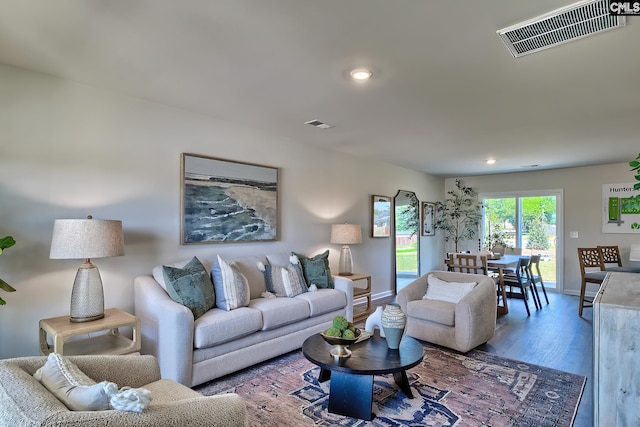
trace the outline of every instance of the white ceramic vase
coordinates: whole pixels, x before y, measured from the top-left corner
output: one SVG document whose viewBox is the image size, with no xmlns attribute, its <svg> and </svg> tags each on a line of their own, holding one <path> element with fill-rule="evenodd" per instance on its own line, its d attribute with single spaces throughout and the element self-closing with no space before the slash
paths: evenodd
<svg viewBox="0 0 640 427">
<path fill-rule="evenodd" d="M 382 321 L 381 319 L 383 308 L 379 305 L 374 312 L 366 318 L 365 327 L 365 331 L 366 331 L 373 335 L 375 328 L 378 328 L 381 337 L 385 337 L 384 331 L 382 327 Z"/>
</svg>

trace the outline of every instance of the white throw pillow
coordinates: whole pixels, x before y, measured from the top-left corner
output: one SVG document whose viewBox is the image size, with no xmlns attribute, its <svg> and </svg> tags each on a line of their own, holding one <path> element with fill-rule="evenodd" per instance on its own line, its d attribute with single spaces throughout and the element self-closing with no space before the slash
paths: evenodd
<svg viewBox="0 0 640 427">
<path fill-rule="evenodd" d="M 98 411 L 112 409 L 140 413 L 148 406 L 151 400 L 151 391 L 141 388 L 122 387 L 119 391 L 116 383 L 105 381 L 97 383 L 85 374 L 73 363 L 58 353 L 50 353 L 44 366 L 38 369 L 33 376 L 39 381 L 66 406 L 72 411 Z"/>
<path fill-rule="evenodd" d="M 457 282 L 450 282 L 444 281 L 433 275 L 428 275 L 427 280 L 428 285 L 426 293 L 423 298 L 424 299 L 436 300 L 450 302 L 456 304 L 476 286 L 476 282 L 463 283 Z"/>
<path fill-rule="evenodd" d="M 71 410 L 78 411 L 88 411 L 105 410 L 109 409 L 109 398 L 104 389 L 106 382 L 97 383 L 86 375 L 74 364 L 56 353 L 50 353 L 44 366 L 37 371 L 33 376 L 38 380 L 54 395 Z"/>
<path fill-rule="evenodd" d="M 256 263 L 259 271 L 263 272 L 267 291 L 274 294 L 278 297 L 293 297 L 308 291 L 308 289 L 299 260 L 294 254 L 289 258 L 290 264 L 287 266 L 282 266 L 267 264 L 260 262 Z"/>
<path fill-rule="evenodd" d="M 250 297 L 250 288 L 246 278 L 233 263 L 229 264 L 218 255 L 212 271 L 212 276 L 215 290 L 216 306 L 221 309 L 228 311 L 241 307 L 249 306 Z"/>
</svg>

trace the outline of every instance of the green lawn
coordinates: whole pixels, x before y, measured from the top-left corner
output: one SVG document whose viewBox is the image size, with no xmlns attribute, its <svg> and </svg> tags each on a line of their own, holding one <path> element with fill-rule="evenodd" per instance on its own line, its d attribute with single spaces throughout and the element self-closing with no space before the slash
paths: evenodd
<svg viewBox="0 0 640 427">
<path fill-rule="evenodd" d="M 396 270 L 398 271 L 413 272 L 417 273 L 418 269 L 417 254 L 417 250 L 416 246 L 409 246 L 411 247 L 398 248 L 396 251 Z"/>
</svg>

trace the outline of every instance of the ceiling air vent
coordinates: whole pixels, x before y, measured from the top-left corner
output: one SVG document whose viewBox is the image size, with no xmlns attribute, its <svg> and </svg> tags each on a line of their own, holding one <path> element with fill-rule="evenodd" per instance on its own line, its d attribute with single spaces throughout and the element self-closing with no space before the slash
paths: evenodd
<svg viewBox="0 0 640 427">
<path fill-rule="evenodd" d="M 328 129 L 334 127 L 334 126 L 320 121 L 318 120 L 311 120 L 303 123 L 306 124 L 314 126 L 320 129 Z"/>
<path fill-rule="evenodd" d="M 497 31 L 510 53 L 515 57 L 519 57 L 604 31 L 624 26 L 625 22 L 624 16 L 612 16 L 609 12 L 609 0 L 589 0 L 578 2 L 513 26 Z"/>
</svg>

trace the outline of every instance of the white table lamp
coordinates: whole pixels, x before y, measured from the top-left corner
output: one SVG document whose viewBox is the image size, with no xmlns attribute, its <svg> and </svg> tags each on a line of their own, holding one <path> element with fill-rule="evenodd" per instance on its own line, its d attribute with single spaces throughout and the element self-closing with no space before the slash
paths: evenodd
<svg viewBox="0 0 640 427">
<path fill-rule="evenodd" d="M 632 261 L 640 261 L 640 244 L 632 244 L 631 243 L 629 260 Z"/>
<path fill-rule="evenodd" d="M 104 296 L 101 277 L 97 267 L 91 262 L 91 258 L 111 257 L 124 255 L 124 244 L 122 228 L 122 222 L 117 220 L 95 220 L 90 216 L 85 219 L 65 219 L 55 220 L 54 224 L 50 254 L 50 259 L 85 259 L 85 261 L 79 268 L 75 278 L 71 297 L 70 312 L 70 322 L 85 322 L 99 319 L 104 317 Z"/>
<path fill-rule="evenodd" d="M 353 263 L 349 244 L 358 244 L 362 243 L 362 239 L 361 226 L 357 224 L 342 223 L 344 224 L 333 224 L 331 228 L 331 234 L 330 243 L 335 244 L 343 244 L 340 255 L 339 266 L 339 275 L 346 276 L 353 275 L 352 268 Z"/>
</svg>

